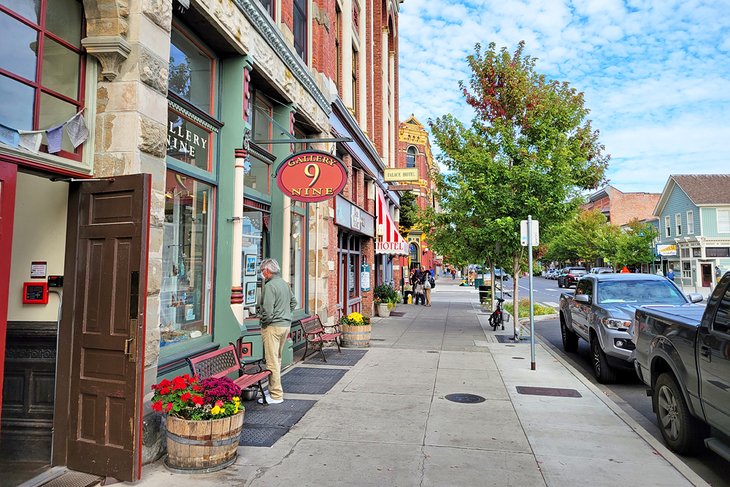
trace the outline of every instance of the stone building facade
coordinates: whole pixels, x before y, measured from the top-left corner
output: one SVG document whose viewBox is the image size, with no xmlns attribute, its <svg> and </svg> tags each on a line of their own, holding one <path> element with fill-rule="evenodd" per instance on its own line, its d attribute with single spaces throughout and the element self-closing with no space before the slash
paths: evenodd
<svg viewBox="0 0 730 487">
<path fill-rule="evenodd" d="M 28 448 L 16 440 L 33 437 L 40 461 L 128 480 L 139 478 L 143 463 L 157 459 L 162 449 L 159 417 L 149 411 L 150 384 L 188 371 L 186 359 L 239 339 L 244 357 L 262 356 L 257 304 L 262 284 L 257 267 L 263 257 L 276 257 L 298 300 L 295 319 L 318 313 L 328 322 L 351 310 L 372 311 L 372 291 L 365 291 L 363 274 L 368 268 L 376 276 L 376 195 L 383 193 L 395 218 L 399 197 L 383 183 L 383 169 L 395 166 L 397 103 L 397 0 L 43 0 L 35 3 L 44 16 L 23 7 L 0 7 L 0 12 L 18 33 L 18 52 L 27 52 L 23 34 L 34 30 L 49 53 L 64 55 L 66 69 L 41 77 L 34 64 L 0 67 L 17 97 L 0 111 L 1 249 L 12 257 L 0 267 L 0 291 L 9 301 L 0 301 L 0 365 L 10 356 L 8 369 L 0 371 L 7 384 L 2 410 L 3 458 L 11 460 Z M 281 159 L 305 147 L 337 154 L 348 164 L 350 181 L 340 198 L 307 206 L 284 197 L 272 178 Z M 114 364 L 123 388 L 89 393 L 105 381 L 87 385 L 79 371 L 81 356 L 97 358 L 96 371 Z M 70 143 L 69 123 L 82 112 L 89 135 L 79 146 Z M 92 345 L 77 323 L 103 323 L 104 345 Z M 295 326 L 284 359 L 290 364 L 304 336 Z M 105 236 L 90 237 L 85 217 L 97 215 Z M 47 356 L 29 373 L 21 358 L 27 353 Z M 53 149 L 56 125 L 65 120 L 61 151 Z M 27 390 L 43 390 L 51 402 L 23 395 Z M 25 131 L 39 131 L 39 147 L 18 144 L 36 137 Z M 134 259 L 121 260 L 119 249 L 134 250 Z M 23 290 L 43 299 L 22 301 Z M 102 260 L 93 250 L 111 248 Z M 59 290 L 44 290 L 49 277 Z M 124 434 L 103 426 L 111 420 Z M 78 444 L 94 447 L 79 455 Z M 129 221 L 111 225 L 128 212 Z M 349 220 L 337 216 L 348 207 Z M 103 210 L 113 200 L 114 210 Z"/>
</svg>

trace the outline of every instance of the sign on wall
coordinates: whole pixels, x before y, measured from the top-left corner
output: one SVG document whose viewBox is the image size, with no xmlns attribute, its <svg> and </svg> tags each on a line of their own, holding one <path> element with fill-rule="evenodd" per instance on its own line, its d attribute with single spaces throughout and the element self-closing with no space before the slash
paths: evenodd
<svg viewBox="0 0 730 487">
<path fill-rule="evenodd" d="M 419 176 L 417 168 L 386 168 L 384 172 L 384 180 L 387 182 L 396 182 L 415 181 L 419 181 Z"/>
<path fill-rule="evenodd" d="M 360 281 L 360 285 L 361 291 L 370 291 L 371 285 L 371 278 L 370 265 L 366 264 L 362 264 L 361 267 Z"/>
<path fill-rule="evenodd" d="M 665 257 L 673 256 L 677 256 L 677 247 L 674 243 L 670 245 L 656 245 L 656 251 L 657 255 Z"/>
<path fill-rule="evenodd" d="M 340 159 L 324 151 L 309 150 L 293 154 L 285 159 L 278 168 L 276 176 L 278 186 L 285 195 L 296 201 L 307 203 L 323 201 L 333 198 L 342 191 L 347 181 L 347 169 Z"/>
</svg>

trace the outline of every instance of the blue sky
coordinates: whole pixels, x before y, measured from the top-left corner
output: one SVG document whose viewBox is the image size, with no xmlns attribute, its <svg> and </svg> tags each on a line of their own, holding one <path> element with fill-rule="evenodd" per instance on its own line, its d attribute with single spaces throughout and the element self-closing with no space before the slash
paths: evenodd
<svg viewBox="0 0 730 487">
<path fill-rule="evenodd" d="M 526 41 L 525 52 L 538 59 L 536 69 L 550 78 L 567 82 L 585 94 L 585 104 L 591 111 L 589 116 L 611 158 L 607 176 L 610 183 L 623 191 L 660 192 L 670 174 L 707 173 L 730 173 L 730 0 L 702 1 L 680 0 L 510 0 L 499 2 L 492 0 L 404 0 L 399 17 L 400 118 L 404 120 L 412 113 L 424 124 L 431 119 L 449 112 L 468 123 L 473 116 L 458 89 L 458 81 L 470 78 L 465 56 L 472 53 L 476 41 L 486 45 L 492 41 L 513 51 L 521 39 Z"/>
</svg>

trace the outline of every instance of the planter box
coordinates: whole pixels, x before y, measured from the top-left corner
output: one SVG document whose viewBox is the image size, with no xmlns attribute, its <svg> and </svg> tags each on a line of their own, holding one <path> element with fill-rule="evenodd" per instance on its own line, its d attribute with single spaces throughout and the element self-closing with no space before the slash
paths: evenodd
<svg viewBox="0 0 730 487">
<path fill-rule="evenodd" d="M 376 305 L 378 316 L 383 317 L 389 317 L 391 312 L 390 308 L 387 303 L 381 303 Z"/>
<path fill-rule="evenodd" d="M 208 473 L 218 471 L 234 463 L 237 457 L 237 450 L 243 425 L 244 412 L 242 409 L 238 414 L 224 418 L 199 421 L 192 421 L 170 416 L 166 416 L 167 436 L 167 456 L 164 463 L 169 470 L 179 473 Z"/>
<path fill-rule="evenodd" d="M 371 325 L 354 326 L 343 324 L 340 327 L 342 332 L 341 341 L 343 347 L 350 348 L 368 348 L 371 335 Z"/>
</svg>

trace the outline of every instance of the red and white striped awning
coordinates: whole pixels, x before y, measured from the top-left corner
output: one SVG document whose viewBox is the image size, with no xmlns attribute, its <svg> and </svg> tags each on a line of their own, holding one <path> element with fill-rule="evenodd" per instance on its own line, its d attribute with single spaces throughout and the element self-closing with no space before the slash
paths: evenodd
<svg viewBox="0 0 730 487">
<path fill-rule="evenodd" d="M 377 217 L 377 237 L 375 245 L 375 254 L 408 255 L 408 244 L 398 231 L 398 228 L 390 214 L 388 207 L 383 194 L 380 189 L 377 189 L 377 201 L 376 205 Z"/>
</svg>

